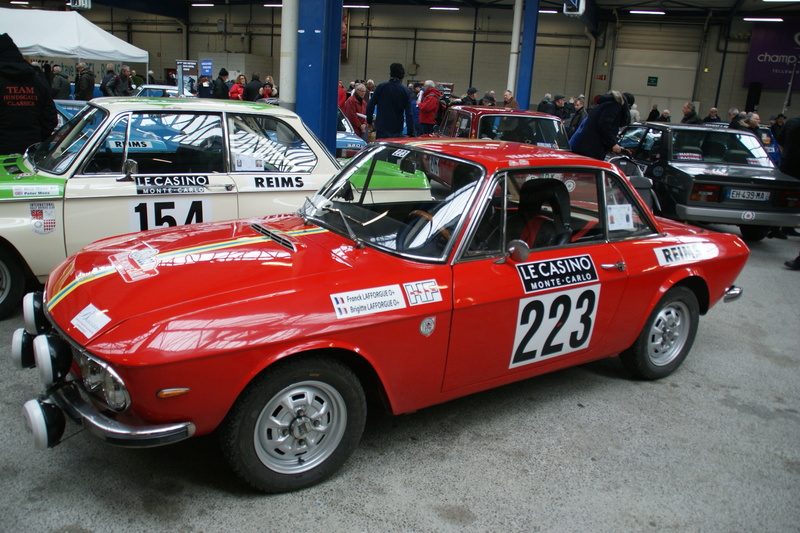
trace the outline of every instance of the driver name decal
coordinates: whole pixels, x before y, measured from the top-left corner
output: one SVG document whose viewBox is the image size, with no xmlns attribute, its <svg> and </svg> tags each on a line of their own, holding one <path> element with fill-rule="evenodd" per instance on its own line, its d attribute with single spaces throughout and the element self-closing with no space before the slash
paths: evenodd
<svg viewBox="0 0 800 533">
<path fill-rule="evenodd" d="M 401 287 L 397 285 L 385 286 L 342 293 L 332 294 L 331 298 L 337 319 L 348 318 L 384 312 L 405 308 L 406 306 Z"/>
<path fill-rule="evenodd" d="M 136 176 L 136 184 L 137 194 L 142 195 L 181 194 L 203 193 L 209 184 L 209 180 L 208 176 Z"/>
<path fill-rule="evenodd" d="M 591 257 L 587 255 L 553 259 L 516 265 L 518 270 L 525 294 L 538 291 L 581 284 L 598 281 L 597 273 Z"/>
</svg>

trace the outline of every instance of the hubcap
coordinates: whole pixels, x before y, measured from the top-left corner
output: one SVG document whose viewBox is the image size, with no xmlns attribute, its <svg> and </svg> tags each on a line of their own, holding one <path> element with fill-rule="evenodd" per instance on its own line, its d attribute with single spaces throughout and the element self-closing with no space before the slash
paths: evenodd
<svg viewBox="0 0 800 533">
<path fill-rule="evenodd" d="M 289 386 L 278 393 L 265 405 L 257 420 L 254 435 L 255 450 L 262 463 L 271 470 L 285 474 L 298 474 L 309 470 L 321 464 L 337 449 L 346 429 L 347 419 L 346 404 L 337 390 L 325 383 L 317 381 L 307 381 Z"/>
<path fill-rule="evenodd" d="M 649 334 L 648 345 L 648 354 L 652 363 L 657 366 L 664 366 L 672 362 L 681 352 L 687 340 L 690 325 L 688 308 L 681 302 L 674 302 L 661 310 L 654 321 Z"/>
</svg>

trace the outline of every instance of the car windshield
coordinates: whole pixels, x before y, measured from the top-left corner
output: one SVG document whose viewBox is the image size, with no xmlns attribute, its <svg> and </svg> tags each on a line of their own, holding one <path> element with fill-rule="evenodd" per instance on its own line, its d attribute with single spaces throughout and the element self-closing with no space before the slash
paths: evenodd
<svg viewBox="0 0 800 533">
<path fill-rule="evenodd" d="M 557 120 L 514 114 L 516 115 L 482 116 L 479 121 L 478 138 L 485 139 L 491 139 L 527 143 L 549 148 L 569 150 L 568 140 L 561 122 Z"/>
<path fill-rule="evenodd" d="M 30 154 L 31 161 L 36 168 L 59 174 L 64 173 L 84 146 L 106 117 L 106 113 L 97 108 L 87 106 L 76 114 L 65 124 L 60 128 L 48 139 L 38 144 Z"/>
<path fill-rule="evenodd" d="M 741 164 L 755 166 L 770 167 L 774 166 L 759 138 L 747 132 L 731 130 L 721 130 L 714 128 L 706 129 L 674 130 L 672 134 L 673 140 L 673 161 L 689 161 L 720 162 L 730 164 Z"/>
<path fill-rule="evenodd" d="M 366 245 L 421 260 L 443 261 L 454 243 L 454 238 L 467 215 L 484 169 L 476 165 L 405 146 L 391 145 L 378 145 L 357 157 L 314 196 L 308 199 L 298 212 L 300 216 L 353 240 L 357 246 Z M 440 172 L 447 167 L 453 176 L 453 188 L 429 181 L 428 172 Z"/>
</svg>

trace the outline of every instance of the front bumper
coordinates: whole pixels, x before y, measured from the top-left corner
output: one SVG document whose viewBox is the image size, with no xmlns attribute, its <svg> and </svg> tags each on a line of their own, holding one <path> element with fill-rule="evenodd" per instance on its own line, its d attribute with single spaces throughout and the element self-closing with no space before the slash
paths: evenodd
<svg viewBox="0 0 800 533">
<path fill-rule="evenodd" d="M 753 210 L 735 209 L 713 208 L 693 206 L 678 204 L 676 208 L 677 219 L 691 221 L 740 225 L 748 225 L 794 227 L 800 224 L 800 212 L 795 213 L 777 212 Z"/>
<path fill-rule="evenodd" d="M 77 382 L 69 382 L 50 392 L 50 399 L 64 411 L 66 415 L 76 423 L 83 426 L 96 436 L 112 444 L 125 447 L 139 448 L 160 446 L 186 439 L 194 435 L 196 426 L 190 422 L 184 422 L 160 425 L 136 426 L 121 423 L 107 416 L 82 395 Z"/>
</svg>

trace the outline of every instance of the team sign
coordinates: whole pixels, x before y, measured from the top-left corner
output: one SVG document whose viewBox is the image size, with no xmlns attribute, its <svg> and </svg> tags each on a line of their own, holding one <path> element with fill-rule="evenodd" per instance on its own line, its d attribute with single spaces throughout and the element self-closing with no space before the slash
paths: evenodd
<svg viewBox="0 0 800 533">
<path fill-rule="evenodd" d="M 203 193 L 209 184 L 209 180 L 208 176 L 136 176 L 136 180 L 137 194 L 144 195 L 177 194 L 182 194 Z"/>
<path fill-rule="evenodd" d="M 560 258 L 516 265 L 526 294 L 548 289 L 563 287 L 597 281 L 598 276 L 590 255 L 582 255 L 565 258 Z"/>
</svg>

